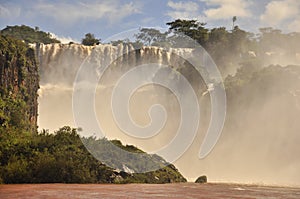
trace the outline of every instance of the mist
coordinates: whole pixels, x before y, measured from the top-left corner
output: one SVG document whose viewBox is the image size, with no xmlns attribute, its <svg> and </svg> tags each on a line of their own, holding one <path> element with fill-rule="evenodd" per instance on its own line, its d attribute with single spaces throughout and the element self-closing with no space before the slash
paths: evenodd
<svg viewBox="0 0 300 199">
<path fill-rule="evenodd" d="M 135 138 L 123 132 L 116 123 L 111 108 L 111 97 L 114 90 L 114 86 L 122 76 L 133 67 L 146 63 L 151 63 L 155 60 L 163 65 L 171 66 L 176 72 L 165 77 L 171 82 L 176 81 L 179 71 L 188 79 L 196 94 L 200 109 L 200 121 L 196 136 L 182 156 L 174 164 L 188 180 L 193 181 L 200 175 L 207 175 L 210 182 L 227 182 L 300 186 L 300 161 L 299 157 L 300 125 L 298 121 L 300 117 L 300 50 L 296 45 L 276 46 L 276 37 L 274 41 L 269 39 L 258 47 L 245 50 L 238 55 L 232 55 L 223 60 L 229 54 L 225 50 L 217 53 L 222 56 L 212 56 L 219 67 L 224 82 L 227 99 L 227 112 L 224 126 L 221 136 L 211 153 L 203 159 L 198 159 L 199 150 L 208 129 L 211 117 L 211 100 L 207 86 L 202 78 L 192 68 L 191 64 L 184 61 L 179 55 L 191 53 L 191 49 L 186 48 L 163 51 L 156 47 L 144 47 L 136 51 L 132 46 L 124 45 L 112 46 L 107 44 L 98 46 L 90 47 L 74 44 L 70 45 L 60 44 L 38 45 L 36 49 L 40 65 L 41 84 L 39 94 L 39 117 L 38 121 L 39 129 L 48 129 L 52 132 L 65 125 L 83 128 L 82 135 L 97 135 L 97 129 L 93 123 L 88 127 L 76 126 L 73 115 L 72 99 L 74 84 L 78 70 L 87 63 L 93 68 L 83 76 L 89 77 L 97 74 L 97 66 L 101 65 L 110 64 L 109 69 L 105 71 L 102 80 L 97 84 L 95 99 L 95 110 L 97 117 L 97 121 L 108 139 L 119 139 L 124 143 L 132 144 L 150 153 L 168 144 L 175 136 L 180 124 L 181 114 L 179 101 L 171 90 L 159 85 L 145 85 L 137 89 L 132 95 L 129 101 L 129 107 L 131 118 L 137 125 L 146 126 L 152 121 L 148 111 L 153 104 L 159 104 L 163 106 L 167 116 L 165 124 L 159 133 L 147 139 Z M 184 96 L 187 88 L 177 85 L 180 92 Z M 272 41 L 275 46 L 271 46 Z"/>
</svg>

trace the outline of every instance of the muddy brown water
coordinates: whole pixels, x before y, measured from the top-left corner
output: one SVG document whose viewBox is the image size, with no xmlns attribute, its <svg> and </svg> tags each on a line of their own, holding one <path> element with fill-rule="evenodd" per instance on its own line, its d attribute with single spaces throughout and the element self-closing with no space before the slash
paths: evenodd
<svg viewBox="0 0 300 199">
<path fill-rule="evenodd" d="M 64 199 L 68 198 L 77 199 L 108 198 L 205 198 L 209 199 L 228 198 L 234 199 L 235 198 L 282 198 L 286 199 L 290 198 L 293 199 L 300 198 L 300 188 L 284 187 L 275 187 L 251 185 L 227 184 L 210 184 L 181 183 L 177 184 L 127 184 L 123 185 L 109 184 L 28 184 L 6 185 L 0 185 L 0 198 L 3 199 L 50 199 Z"/>
</svg>

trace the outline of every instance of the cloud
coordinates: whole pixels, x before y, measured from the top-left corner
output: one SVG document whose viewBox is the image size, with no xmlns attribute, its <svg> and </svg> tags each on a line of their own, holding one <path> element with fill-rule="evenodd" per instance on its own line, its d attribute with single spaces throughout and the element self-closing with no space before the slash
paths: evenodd
<svg viewBox="0 0 300 199">
<path fill-rule="evenodd" d="M 0 5 L 0 16 L 3 17 L 9 17 L 11 14 L 11 12 L 7 7 Z"/>
<path fill-rule="evenodd" d="M 0 18 L 15 18 L 19 16 L 21 11 L 20 7 L 16 6 L 6 5 L 3 4 L 2 6 L 0 3 Z"/>
<path fill-rule="evenodd" d="M 194 2 L 189 1 L 187 2 L 175 2 L 169 1 L 167 5 L 172 8 L 176 10 L 181 10 L 186 11 L 197 12 L 198 10 L 198 4 L 197 4 Z"/>
<path fill-rule="evenodd" d="M 251 8 L 252 3 L 247 0 L 196 0 L 194 1 L 187 1 L 185 2 L 181 1 L 177 2 L 173 1 L 168 1 L 167 5 L 171 10 L 167 12 L 167 15 L 174 19 L 196 19 L 202 22 L 209 22 L 209 24 L 217 24 L 224 27 L 224 20 L 229 22 L 225 22 L 225 25 L 230 24 L 232 16 L 236 16 L 239 18 L 239 22 L 245 18 L 249 19 L 252 15 Z M 230 21 L 227 20 L 230 18 Z"/>
<path fill-rule="evenodd" d="M 300 17 L 298 17 L 298 18 L 292 21 L 288 26 L 289 27 L 287 27 L 290 32 L 300 32 Z"/>
<path fill-rule="evenodd" d="M 50 34 L 52 38 L 56 38 L 58 40 L 62 42 L 60 43 L 67 44 L 70 42 L 81 43 L 79 41 L 70 37 L 60 36 L 55 35 L 57 34 L 51 33 Z"/>
<path fill-rule="evenodd" d="M 265 12 L 260 16 L 261 24 L 267 26 L 273 26 L 278 27 L 282 25 L 284 23 L 289 23 L 288 28 L 291 29 L 300 29 L 299 27 L 300 16 L 299 18 L 300 12 L 300 4 L 299 0 L 284 0 L 280 1 L 272 1 L 267 4 L 265 10 Z M 297 27 L 293 27 L 297 25 L 299 25 Z"/>
<path fill-rule="evenodd" d="M 200 2 L 204 2 L 209 8 L 204 11 L 204 13 L 208 20 L 217 20 L 224 19 L 235 16 L 240 17 L 248 17 L 252 16 L 251 11 L 249 7 L 251 4 L 249 1 L 245 0 L 199 0 Z"/>
<path fill-rule="evenodd" d="M 43 15 L 48 17 L 53 18 L 58 21 L 66 23 L 74 23 L 78 21 L 106 19 L 111 23 L 121 20 L 126 17 L 135 14 L 140 13 L 140 4 L 131 2 L 129 3 L 122 4 L 117 0 L 95 1 L 90 3 L 76 2 L 77 3 L 63 1 L 59 3 L 45 2 L 42 1 L 35 5 L 34 6 L 34 10 L 40 14 L 38 15 Z"/>
<path fill-rule="evenodd" d="M 168 1 L 167 6 L 171 8 L 172 10 L 167 12 L 167 15 L 171 17 L 173 19 L 193 19 L 202 18 L 202 16 L 200 16 L 199 7 L 197 3 L 191 1 L 181 2 L 183 1 L 178 2 Z"/>
</svg>

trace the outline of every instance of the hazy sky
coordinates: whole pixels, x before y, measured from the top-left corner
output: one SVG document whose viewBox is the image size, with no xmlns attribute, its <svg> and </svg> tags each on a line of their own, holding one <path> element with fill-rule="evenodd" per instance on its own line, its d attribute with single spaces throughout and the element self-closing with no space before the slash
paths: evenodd
<svg viewBox="0 0 300 199">
<path fill-rule="evenodd" d="M 173 20 L 179 18 L 197 19 L 201 22 L 207 22 L 207 27 L 224 26 L 231 29 L 232 23 L 232 17 L 236 15 L 238 19 L 236 23 L 243 29 L 251 31 L 257 31 L 259 27 L 271 27 L 279 28 L 287 32 L 300 32 L 300 0 L 203 0 L 189 0 L 185 1 L 171 0 L 80 0 L 76 1 L 72 0 L 0 0 L 0 28 L 2 29 L 9 25 L 18 25 L 25 24 L 33 27 L 38 26 L 42 30 L 56 34 L 60 38 L 71 38 L 78 41 L 88 32 L 94 33 L 97 38 L 105 39 L 110 36 L 132 28 L 145 27 L 161 27 L 166 28 L 165 23 Z"/>
</svg>

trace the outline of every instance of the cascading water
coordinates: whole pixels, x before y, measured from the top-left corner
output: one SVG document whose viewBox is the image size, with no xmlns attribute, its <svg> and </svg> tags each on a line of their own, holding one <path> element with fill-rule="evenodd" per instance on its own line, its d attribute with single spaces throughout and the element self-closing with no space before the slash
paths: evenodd
<svg viewBox="0 0 300 199">
<path fill-rule="evenodd" d="M 197 96 L 194 97 L 194 104 L 185 97 L 188 92 L 192 94 L 190 84 L 194 85 L 194 89 L 198 91 L 199 98 L 205 87 L 205 85 L 201 78 L 197 78 L 197 71 L 192 69 L 191 64 L 181 57 L 191 56 L 192 49 L 163 49 L 156 47 L 143 47 L 140 49 L 135 49 L 130 45 L 121 45 L 116 46 L 108 45 L 101 45 L 90 47 L 86 47 L 74 44 L 70 45 L 54 44 L 49 45 L 38 45 L 36 50 L 40 65 L 41 85 L 39 102 L 40 106 L 39 111 L 39 124 L 40 128 L 46 128 L 52 131 L 63 125 L 70 125 L 82 128 L 81 135 L 103 137 L 103 134 L 98 135 L 98 122 L 100 122 L 105 137 L 121 139 L 124 143 L 134 143 L 144 150 L 157 152 L 157 148 L 162 147 L 175 137 L 179 135 L 180 133 L 176 133 L 178 128 L 181 129 L 181 136 L 179 147 L 177 147 L 178 141 L 173 143 L 173 148 L 178 148 L 177 155 L 173 155 L 172 159 L 174 159 L 186 150 L 193 140 L 189 138 L 183 130 L 196 133 L 199 119 L 192 122 L 192 118 L 198 117 L 196 112 L 191 114 L 186 110 L 177 108 L 184 98 L 186 106 L 190 106 L 195 112 L 198 108 Z M 128 118 L 133 118 L 134 122 L 132 127 L 136 125 L 149 127 L 146 135 L 153 134 L 156 128 L 157 133 L 146 141 L 142 139 L 135 139 L 132 135 L 124 134 L 115 121 L 120 114 L 112 114 L 112 97 L 115 86 L 125 73 L 129 73 L 133 68 L 147 64 L 146 69 L 136 76 L 130 78 L 131 81 L 142 77 L 151 81 L 158 81 L 166 86 L 141 83 L 146 85 L 138 87 L 137 94 L 129 97 L 130 101 L 129 105 L 130 113 Z M 90 88 L 93 84 L 97 85 L 93 90 L 98 90 L 92 98 L 96 98 L 95 102 L 86 100 L 78 108 L 74 110 L 74 100 L 72 108 L 72 95 L 76 84 L 85 90 Z M 161 111 L 157 112 L 152 112 L 147 115 L 153 104 L 162 104 L 168 114 L 174 116 L 164 118 Z M 88 104 L 95 104 L 91 111 L 96 113 L 98 119 L 94 120 L 92 115 L 87 115 Z M 79 117 L 84 118 L 84 124 L 78 123 L 74 124 L 74 119 L 73 115 Z M 125 129 L 131 121 L 126 122 L 124 114 L 119 120 Z M 145 127 L 139 127 L 139 131 L 134 128 L 137 136 L 140 136 Z M 191 120 L 190 123 L 180 121 L 180 113 L 185 113 L 184 117 L 186 121 Z M 183 83 L 188 81 L 183 79 L 195 79 L 193 83 Z M 153 74 L 149 74 L 150 65 L 152 64 Z M 180 78 L 180 72 L 184 74 L 184 78 Z M 98 83 L 100 73 L 104 73 L 101 78 Z M 172 92 L 178 90 L 176 97 Z M 170 73 L 165 69 L 173 68 Z M 117 99 L 125 101 L 122 96 Z M 170 93 L 169 87 L 170 85 L 173 89 Z M 184 68 L 190 66 L 190 71 Z M 170 154 L 170 150 L 163 152 Z M 104 71 L 103 66 L 108 66 Z M 84 95 L 90 95 L 83 91 Z M 121 105 L 117 110 L 122 109 Z M 122 102 L 117 102 L 117 105 Z M 126 103 L 122 106 L 127 106 Z"/>
<path fill-rule="evenodd" d="M 101 81 L 106 83 L 106 87 L 112 86 L 111 84 L 123 74 L 127 70 L 132 66 L 145 63 L 150 63 L 154 60 L 158 63 L 175 66 L 179 66 L 184 64 L 184 60 L 179 57 L 191 53 L 192 49 L 170 49 L 166 52 L 162 52 L 158 47 L 146 47 L 136 50 L 130 45 L 124 45 L 120 44 L 117 46 L 108 45 L 90 46 L 86 46 L 75 44 L 68 45 L 66 44 L 49 44 L 47 45 L 41 44 L 36 46 L 36 52 L 40 66 L 40 79 L 39 102 L 39 116 L 38 123 L 40 129 L 48 129 L 51 131 L 55 130 L 64 125 L 74 126 L 72 112 L 72 102 L 71 98 L 73 89 L 73 84 L 75 80 L 77 71 L 83 62 L 88 58 L 89 60 L 97 65 L 106 65 L 118 61 L 118 67 L 108 67 L 105 77 Z M 175 52 L 177 56 L 170 56 Z"/>
<path fill-rule="evenodd" d="M 300 124 L 295 121 L 300 117 L 300 96 L 299 91 L 300 71 L 296 68 L 279 68 L 271 79 L 255 78 L 251 80 L 253 84 L 245 86 L 241 89 L 238 85 L 232 89 L 228 83 L 227 93 L 228 97 L 228 111 L 225 126 L 219 142 L 211 154 L 200 161 L 198 157 L 199 149 L 210 120 L 210 100 L 207 90 L 214 90 L 213 84 L 206 85 L 199 75 L 195 75 L 196 71 L 186 66 L 193 62 L 188 63 L 179 55 L 193 54 L 192 49 L 169 49 L 163 51 L 157 47 L 144 47 L 136 49 L 129 45 L 122 45 L 114 46 L 110 45 L 86 46 L 75 44 L 68 45 L 58 44 L 41 45 L 35 47 L 40 65 L 39 115 L 38 122 L 40 130 L 44 128 L 52 131 L 67 124 L 75 127 L 72 111 L 72 101 L 73 85 L 78 70 L 83 63 L 91 62 L 97 65 L 110 65 L 99 82 L 95 99 L 96 114 L 99 118 L 99 123 L 106 133 L 106 137 L 119 139 L 126 143 L 134 144 L 147 151 L 152 151 L 163 146 L 173 138 L 180 124 L 180 108 L 178 108 L 178 101 L 171 91 L 161 86 L 145 85 L 133 94 L 129 102 L 129 108 L 133 121 L 142 126 L 146 125 L 152 120 L 147 113 L 152 104 L 162 104 L 165 108 L 168 115 L 165 126 L 161 129 L 161 133 L 151 138 L 138 140 L 125 134 L 115 125 L 110 104 L 113 87 L 120 77 L 133 66 L 156 62 L 173 67 L 187 78 L 196 92 L 200 104 L 201 114 L 200 127 L 192 145 L 175 164 L 187 178 L 192 179 L 205 173 L 212 181 L 257 183 L 263 182 L 267 184 L 300 184 L 299 177 L 300 160 L 297 158 L 298 150 Z M 176 72 L 166 78 L 172 81 L 178 78 Z M 97 67 L 94 74 L 86 73 L 88 79 L 90 75 L 97 75 Z M 181 88 L 177 85 L 180 91 L 184 93 L 185 87 Z M 277 81 L 279 77 L 284 79 L 281 81 Z M 160 78 L 158 74 L 153 79 Z M 286 73 L 286 77 L 281 75 Z M 282 89 L 278 87 L 284 85 Z"/>
</svg>

